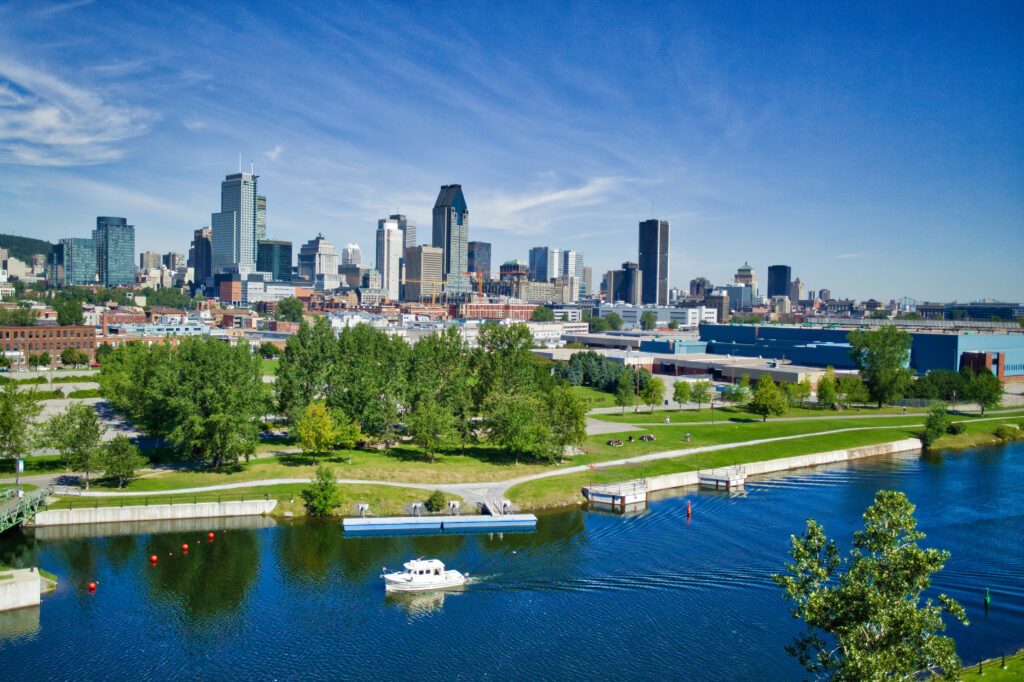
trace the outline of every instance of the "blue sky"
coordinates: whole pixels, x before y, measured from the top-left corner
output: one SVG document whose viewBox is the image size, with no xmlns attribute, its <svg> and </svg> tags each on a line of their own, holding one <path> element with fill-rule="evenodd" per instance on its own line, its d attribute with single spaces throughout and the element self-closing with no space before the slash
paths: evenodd
<svg viewBox="0 0 1024 682">
<path fill-rule="evenodd" d="M 768 264 L 787 263 L 810 288 L 829 288 L 835 296 L 1024 299 L 1024 6 L 1020 2 L 904 3 L 337 3 L 122 3 L 67 0 L 63 2 L 0 2 L 0 231 L 44 238 L 87 236 L 97 215 L 124 215 L 137 227 L 137 249 L 186 251 L 192 230 L 206 224 L 219 206 L 219 182 L 243 160 L 254 163 L 268 203 L 269 236 L 302 242 L 321 232 L 338 245 L 357 240 L 371 262 L 375 220 L 399 209 L 418 221 L 421 241 L 428 240 L 431 208 L 440 184 L 461 182 L 470 205 L 471 238 L 493 242 L 495 262 L 520 257 L 534 244 L 578 249 L 598 274 L 637 256 L 637 222 L 654 214 L 672 222 L 671 284 L 683 287 L 698 274 L 723 283 L 748 259 L 765 281 Z"/>
</svg>

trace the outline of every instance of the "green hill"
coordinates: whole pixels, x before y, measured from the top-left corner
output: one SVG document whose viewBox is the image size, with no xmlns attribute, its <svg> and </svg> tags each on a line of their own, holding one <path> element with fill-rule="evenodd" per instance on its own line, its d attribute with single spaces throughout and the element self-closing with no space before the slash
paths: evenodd
<svg viewBox="0 0 1024 682">
<path fill-rule="evenodd" d="M 47 241 L 32 238 L 13 235 L 0 234 L 0 248 L 8 249 L 9 255 L 22 261 L 27 263 L 31 263 L 31 257 L 36 254 L 48 255 L 52 250 L 54 245 Z"/>
</svg>

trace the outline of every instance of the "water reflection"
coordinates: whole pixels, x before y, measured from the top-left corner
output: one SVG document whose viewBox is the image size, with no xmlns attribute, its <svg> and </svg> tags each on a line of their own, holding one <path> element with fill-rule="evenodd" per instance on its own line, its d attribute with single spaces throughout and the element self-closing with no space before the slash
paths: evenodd
<svg viewBox="0 0 1024 682">
<path fill-rule="evenodd" d="M 32 606 L 8 611 L 0 611 L 0 646 L 11 641 L 29 638 L 37 634 L 40 629 L 40 606 Z"/>
<path fill-rule="evenodd" d="M 257 576 L 261 557 L 261 535 L 250 531 L 219 532 L 212 543 L 195 533 L 175 533 L 149 537 L 145 554 L 156 554 L 160 559 L 156 567 L 146 567 L 145 574 L 151 590 L 159 601 L 169 599 L 179 604 L 187 615 L 196 620 L 234 612 L 241 605 Z M 183 542 L 191 545 L 188 553 L 181 552 Z"/>
<path fill-rule="evenodd" d="M 415 593 L 386 593 L 385 604 L 391 607 L 396 607 L 405 611 L 411 620 L 441 610 L 447 598 L 454 598 L 465 593 L 461 590 L 425 592 Z"/>
</svg>

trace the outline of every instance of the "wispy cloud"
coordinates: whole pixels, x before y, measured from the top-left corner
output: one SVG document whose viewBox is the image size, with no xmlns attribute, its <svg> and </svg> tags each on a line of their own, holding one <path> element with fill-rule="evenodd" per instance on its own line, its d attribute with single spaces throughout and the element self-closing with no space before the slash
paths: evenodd
<svg viewBox="0 0 1024 682">
<path fill-rule="evenodd" d="M 208 128 L 208 123 L 202 120 L 196 119 L 187 119 L 182 121 L 182 125 L 188 130 L 194 132 L 203 130 Z"/>
<path fill-rule="evenodd" d="M 37 8 L 35 14 L 41 18 L 46 18 L 67 11 L 75 9 L 92 4 L 95 0 L 70 0 L 67 2 L 61 2 L 48 5 Z"/>
<path fill-rule="evenodd" d="M 273 149 L 268 151 L 264 152 L 264 156 L 271 162 L 276 162 L 284 151 L 284 146 L 281 144 L 276 144 Z"/>
<path fill-rule="evenodd" d="M 839 259 L 857 259 L 866 257 L 866 254 L 858 252 L 852 252 L 848 253 L 837 254 L 833 257 Z"/>
<path fill-rule="evenodd" d="M 123 153 L 116 143 L 144 134 L 157 116 L 143 108 L 109 105 L 97 94 L 69 84 L 52 75 L 26 67 L 14 61 L 0 57 L 0 163 L 51 166 L 68 166 L 104 163 L 120 159 Z"/>
</svg>

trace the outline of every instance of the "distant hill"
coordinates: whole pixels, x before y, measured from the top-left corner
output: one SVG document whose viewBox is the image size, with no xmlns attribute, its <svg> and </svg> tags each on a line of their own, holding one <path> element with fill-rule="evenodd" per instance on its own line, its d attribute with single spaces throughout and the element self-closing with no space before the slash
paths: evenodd
<svg viewBox="0 0 1024 682">
<path fill-rule="evenodd" d="M 0 234 L 0 248 L 8 249 L 9 255 L 27 263 L 31 263 L 31 257 L 36 254 L 42 254 L 46 257 L 52 250 L 55 245 L 47 241 L 32 238 L 13 235 Z"/>
</svg>

